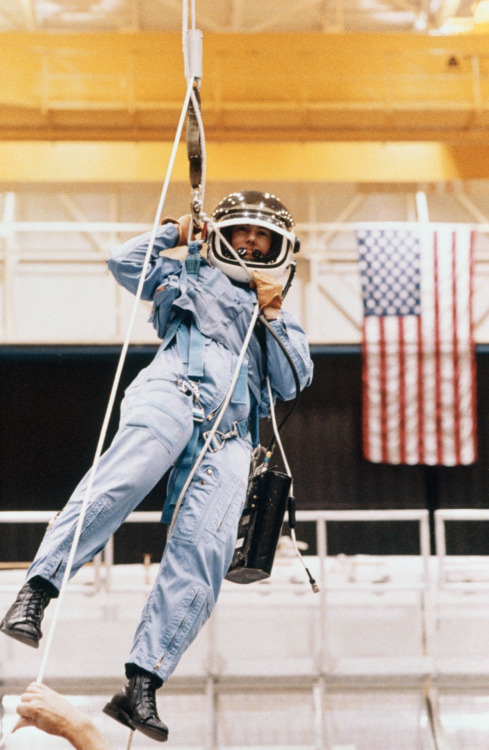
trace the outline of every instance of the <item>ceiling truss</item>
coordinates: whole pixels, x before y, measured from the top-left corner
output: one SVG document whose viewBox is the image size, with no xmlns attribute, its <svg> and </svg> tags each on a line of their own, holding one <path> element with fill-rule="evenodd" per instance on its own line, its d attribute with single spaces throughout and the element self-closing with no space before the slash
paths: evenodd
<svg viewBox="0 0 489 750">
<path fill-rule="evenodd" d="M 472 15 L 472 2 L 465 0 L 300 0 L 288 3 L 278 0 L 268 0 L 265 9 L 260 0 L 215 0 L 211 3 L 197 2 L 197 26 L 205 31 L 258 33 L 266 31 L 319 31 L 323 32 L 368 31 L 409 31 L 424 32 L 440 28 L 449 18 Z M 3 0 L 0 12 L 0 30 L 95 31 L 152 31 L 156 30 L 175 31 L 181 26 L 182 0 L 66 0 L 51 2 L 44 0 Z"/>
<path fill-rule="evenodd" d="M 438 37 L 383 34 L 381 46 L 376 34 L 264 34 L 232 35 L 208 34 L 205 40 L 202 89 L 203 115 L 209 141 L 235 140 L 384 140 L 486 142 L 489 129 L 489 54 L 486 36 Z M 20 32 L 0 35 L 0 140 L 165 140 L 173 137 L 185 91 L 180 34 L 49 34 Z"/>
</svg>

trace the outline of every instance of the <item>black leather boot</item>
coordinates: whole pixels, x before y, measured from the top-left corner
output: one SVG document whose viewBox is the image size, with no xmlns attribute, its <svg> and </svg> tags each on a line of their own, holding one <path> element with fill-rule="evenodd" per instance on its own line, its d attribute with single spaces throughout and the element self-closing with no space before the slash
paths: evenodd
<svg viewBox="0 0 489 750">
<path fill-rule="evenodd" d="M 43 582 L 39 579 L 34 579 L 23 585 L 15 601 L 0 624 L 0 631 L 13 638 L 31 647 L 38 648 L 42 634 L 40 626 L 47 605 L 54 594 L 52 585 L 47 582 Z"/>
<path fill-rule="evenodd" d="M 104 713 L 132 729 L 136 729 L 152 739 L 164 743 L 168 738 L 168 728 L 158 717 L 156 706 L 155 691 L 162 683 L 158 678 L 146 673 L 138 673 L 131 677 L 123 689 L 114 695 L 110 702 L 103 709 Z"/>
</svg>

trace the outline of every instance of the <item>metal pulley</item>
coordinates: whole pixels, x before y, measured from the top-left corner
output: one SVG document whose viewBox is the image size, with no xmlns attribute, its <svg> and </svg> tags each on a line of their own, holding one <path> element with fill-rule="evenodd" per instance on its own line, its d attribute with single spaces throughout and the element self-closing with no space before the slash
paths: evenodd
<svg viewBox="0 0 489 750">
<path fill-rule="evenodd" d="M 186 138 L 187 152 L 189 163 L 189 176 L 192 192 L 191 210 L 194 223 L 197 227 L 201 225 L 203 178 L 203 146 L 201 138 L 201 128 L 198 124 L 202 122 L 201 117 L 200 85 L 202 77 L 202 32 L 195 30 L 187 31 L 185 45 L 186 77 L 193 82 L 192 96 L 189 103 L 188 110 Z"/>
<path fill-rule="evenodd" d="M 194 222 L 197 226 L 200 222 L 200 216 L 202 209 L 202 202 L 201 198 L 202 190 L 202 148 L 200 130 L 193 101 L 191 100 L 189 103 L 186 136 L 187 152 L 189 163 L 189 176 L 192 192 L 191 208 Z M 200 93 L 196 85 L 194 88 L 195 99 L 200 109 Z"/>
</svg>

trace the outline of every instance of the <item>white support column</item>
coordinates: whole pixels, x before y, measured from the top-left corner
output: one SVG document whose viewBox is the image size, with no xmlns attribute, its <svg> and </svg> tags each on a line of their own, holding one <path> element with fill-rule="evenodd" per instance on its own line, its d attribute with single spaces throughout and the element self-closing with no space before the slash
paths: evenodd
<svg viewBox="0 0 489 750">
<path fill-rule="evenodd" d="M 316 663 L 315 667 L 318 674 L 324 674 L 325 671 L 329 671 L 329 655 L 327 625 L 327 538 L 326 521 L 323 519 L 316 519 L 316 528 L 317 552 L 319 567 L 319 583 L 320 589 L 319 596 L 320 598 L 318 632 L 316 657 Z"/>
<path fill-rule="evenodd" d="M 20 8 L 21 13 L 28 31 L 35 31 L 37 27 L 35 9 L 34 4 L 34 0 L 19 0 Z"/>
<path fill-rule="evenodd" d="M 114 295 L 115 293 L 115 302 L 113 310 L 114 318 L 114 336 L 123 339 L 124 335 L 122 316 L 122 297 L 123 289 L 119 284 L 115 284 Z M 120 206 L 119 196 L 117 193 L 113 193 L 111 197 L 110 207 L 111 221 L 117 224 L 119 217 L 119 204 Z M 110 234 L 110 246 L 114 247 L 120 243 L 120 237 L 115 229 Z"/>
<path fill-rule="evenodd" d="M 17 263 L 17 246 L 14 227 L 16 197 L 14 192 L 8 192 L 5 197 L 3 216 L 2 220 L 3 248 L 3 322 L 2 340 L 7 343 L 14 339 L 15 329 L 15 278 Z"/>
<path fill-rule="evenodd" d="M 324 712 L 324 678 L 321 674 L 317 679 L 312 688 L 314 711 L 314 746 L 315 750 L 325 750 Z"/>
<path fill-rule="evenodd" d="M 477 223 L 489 224 L 489 217 L 474 204 L 473 202 L 462 190 L 459 183 L 454 183 L 454 194 L 457 200 L 461 205 L 474 220 Z"/>
<path fill-rule="evenodd" d="M 217 709 L 217 702 L 218 698 L 215 687 L 215 680 L 210 674 L 207 678 L 205 691 L 206 699 L 206 723 L 205 746 L 205 750 L 217 750 L 218 746 Z"/>
<path fill-rule="evenodd" d="M 427 223 L 429 220 L 429 215 L 427 199 L 426 192 L 423 190 L 418 190 L 416 194 L 416 204 L 418 221 L 420 222 Z"/>
<path fill-rule="evenodd" d="M 335 0 L 335 23 L 337 31 L 341 32 L 345 32 L 345 19 L 344 4 L 344 0 Z"/>
</svg>

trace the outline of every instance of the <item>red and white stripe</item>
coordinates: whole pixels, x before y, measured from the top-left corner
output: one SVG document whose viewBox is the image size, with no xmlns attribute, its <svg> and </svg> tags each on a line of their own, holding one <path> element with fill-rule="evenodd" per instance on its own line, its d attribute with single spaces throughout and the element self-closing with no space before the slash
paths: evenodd
<svg viewBox="0 0 489 750">
<path fill-rule="evenodd" d="M 473 337 L 472 305 L 473 233 L 470 228 L 445 225 L 429 225 L 421 233 L 421 316 L 365 316 L 363 335 L 363 423 L 364 455 L 369 461 L 396 464 L 460 465 L 469 464 L 477 460 L 475 353 Z"/>
</svg>

